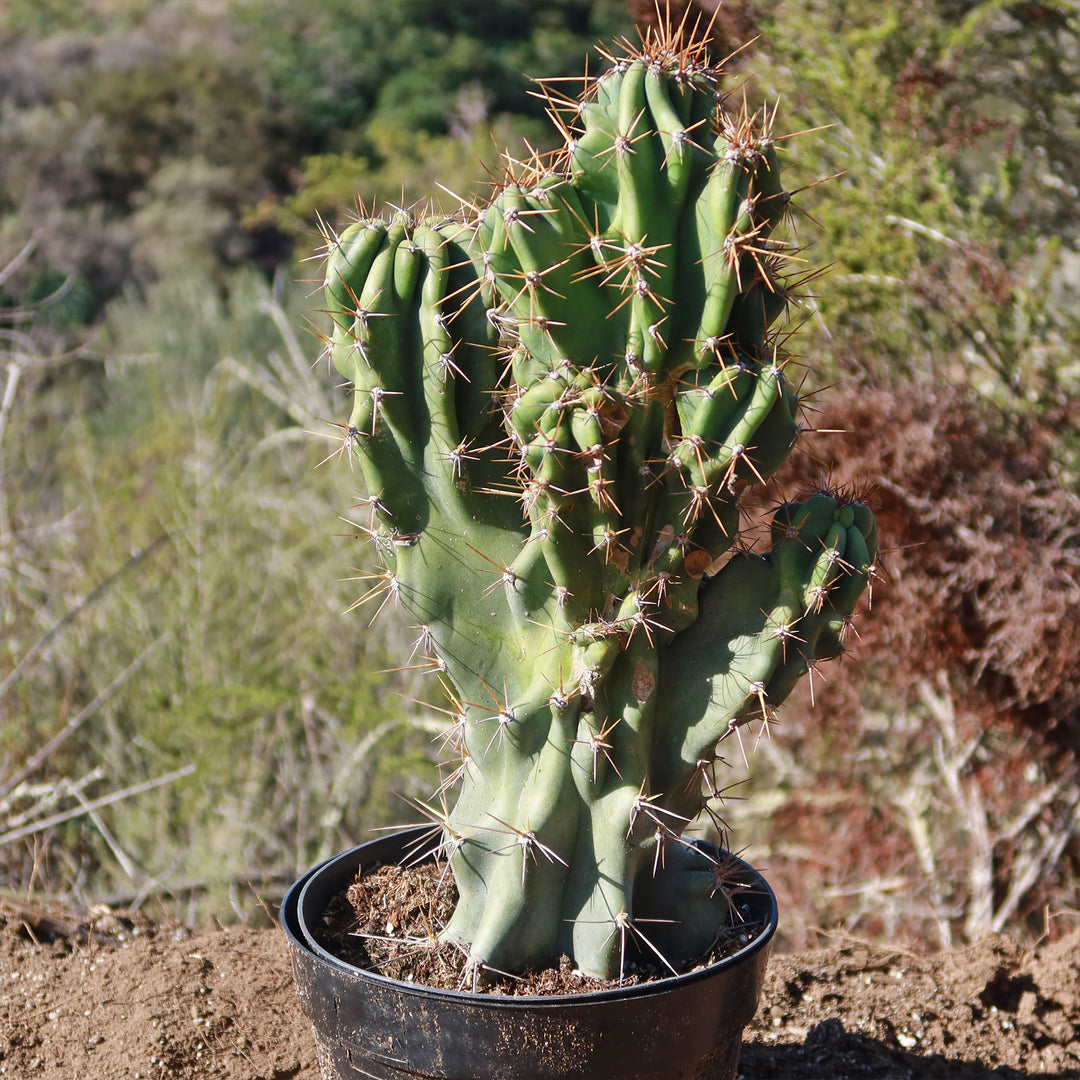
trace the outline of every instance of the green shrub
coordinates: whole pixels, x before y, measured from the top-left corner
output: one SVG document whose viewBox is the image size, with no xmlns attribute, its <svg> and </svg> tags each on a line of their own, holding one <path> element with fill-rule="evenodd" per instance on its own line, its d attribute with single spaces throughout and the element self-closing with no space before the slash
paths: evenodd
<svg viewBox="0 0 1080 1080">
<path fill-rule="evenodd" d="M 789 168 L 808 185 L 824 174 L 837 174 L 819 193 L 801 200 L 822 227 L 814 258 L 832 265 L 828 291 L 810 308 L 815 349 L 841 371 L 890 380 L 918 377 L 962 382 L 1010 407 L 1045 408 L 1080 389 L 1080 368 L 1075 361 L 1080 334 L 1075 205 L 1080 146 L 1080 17 L 1072 4 L 1047 2 L 1029 17 L 996 0 L 955 4 L 890 1 L 869 7 L 821 1 L 779 5 L 763 23 L 762 44 L 753 61 L 762 93 L 795 88 L 784 104 L 807 128 L 827 121 L 829 129 L 813 138 L 813 160 L 806 159 L 800 138 L 787 142 Z"/>
</svg>

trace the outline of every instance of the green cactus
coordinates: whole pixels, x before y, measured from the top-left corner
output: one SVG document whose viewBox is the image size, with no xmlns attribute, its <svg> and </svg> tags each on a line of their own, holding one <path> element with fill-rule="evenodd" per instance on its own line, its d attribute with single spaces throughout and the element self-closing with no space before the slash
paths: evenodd
<svg viewBox="0 0 1080 1080">
<path fill-rule="evenodd" d="M 490 201 L 443 217 L 400 212 L 327 234 L 326 301 L 333 326 L 326 351 L 354 392 L 343 448 L 363 466 L 372 541 L 382 564 L 364 598 L 403 609 L 417 629 L 417 649 L 450 686 L 456 716 L 446 736 L 455 764 L 441 791 L 460 785 L 457 802 L 441 823 L 460 899 L 445 935 L 469 946 L 472 967 L 516 971 L 567 955 L 588 975 L 617 976 L 628 933 L 652 940 L 646 920 L 665 920 L 663 958 L 672 965 L 709 945 L 727 905 L 709 865 L 687 852 L 680 834 L 707 802 L 718 742 L 752 720 L 765 721 L 812 664 L 841 653 L 843 632 L 877 558 L 875 522 L 862 501 L 822 492 L 776 511 L 769 554 L 754 553 L 740 527 L 739 493 L 783 464 L 799 432 L 799 405 L 774 322 L 790 303 L 796 253 L 774 234 L 787 209 L 770 114 L 732 105 L 700 42 L 681 45 L 663 31 L 621 56 L 573 102 L 548 89 L 550 113 L 567 141 L 561 153 L 509 164 Z"/>
</svg>

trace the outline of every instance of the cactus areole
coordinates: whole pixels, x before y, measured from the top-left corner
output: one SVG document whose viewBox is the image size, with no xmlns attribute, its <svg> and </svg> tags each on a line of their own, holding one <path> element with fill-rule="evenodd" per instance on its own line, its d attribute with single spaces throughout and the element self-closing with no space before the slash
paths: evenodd
<svg viewBox="0 0 1080 1080">
<path fill-rule="evenodd" d="M 680 835 L 716 794 L 717 746 L 744 725 L 765 722 L 808 668 L 843 651 L 843 635 L 877 557 L 875 522 L 864 502 L 827 491 L 778 506 L 767 544 L 741 533 L 741 490 L 766 480 L 786 459 L 801 428 L 780 319 L 807 276 L 797 250 L 777 235 L 788 209 L 772 115 L 725 94 L 703 43 L 660 32 L 622 54 L 574 100 L 547 86 L 549 112 L 566 144 L 556 154 L 512 161 L 488 201 L 444 216 L 399 212 L 327 233 L 326 306 L 333 326 L 325 350 L 353 392 L 342 450 L 363 467 L 371 544 L 380 559 L 368 595 L 380 608 L 400 608 L 417 630 L 416 649 L 450 690 L 454 716 L 444 737 L 452 762 L 439 795 L 456 788 L 453 809 L 438 815 L 460 900 L 443 934 L 467 947 L 473 968 L 515 972 L 568 956 L 587 975 L 618 977 L 628 940 L 663 940 L 663 960 L 673 966 L 709 946 L 728 912 L 722 870 L 689 852 Z"/>
</svg>

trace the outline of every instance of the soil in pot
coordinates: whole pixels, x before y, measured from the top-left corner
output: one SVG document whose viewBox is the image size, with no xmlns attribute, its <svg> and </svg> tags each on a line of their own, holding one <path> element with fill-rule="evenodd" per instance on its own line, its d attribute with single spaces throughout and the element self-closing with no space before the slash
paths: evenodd
<svg viewBox="0 0 1080 1080">
<path fill-rule="evenodd" d="M 574 994 L 631 986 L 670 976 L 673 972 L 637 940 L 628 940 L 622 978 L 607 980 L 594 979 L 576 971 L 570 957 L 562 956 L 557 965 L 516 976 L 491 974 L 482 984 L 468 984 L 467 954 L 453 942 L 439 940 L 438 933 L 453 911 L 458 894 L 444 864 L 426 862 L 413 865 L 378 864 L 361 868 L 353 881 L 330 901 L 315 939 L 326 951 L 356 967 L 403 981 L 445 989 L 478 991 L 504 995 L 549 995 Z M 765 930 L 765 923 L 752 917 L 722 927 L 711 950 L 677 972 L 698 970 L 740 950 Z"/>
</svg>

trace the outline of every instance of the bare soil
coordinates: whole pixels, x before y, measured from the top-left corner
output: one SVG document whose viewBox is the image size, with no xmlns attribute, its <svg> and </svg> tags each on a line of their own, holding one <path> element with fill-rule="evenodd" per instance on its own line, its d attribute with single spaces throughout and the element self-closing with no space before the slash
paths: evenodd
<svg viewBox="0 0 1080 1080">
<path fill-rule="evenodd" d="M 279 929 L 232 928 L 197 933 L 104 909 L 79 918 L 0 900 L 0 1076 L 49 1080 L 115 1080 L 211 1077 L 251 1080 L 319 1080 L 313 1037 L 296 1003 L 285 937 Z M 743 1049 L 741 1072 L 745 1080 L 941 1077 L 969 1080 L 1023 1077 L 1062 1080 L 1080 1075 L 1080 932 L 1030 947 L 1000 936 L 963 948 L 928 955 L 841 939 L 831 947 L 796 953 L 773 953 L 761 1006 Z"/>
</svg>

